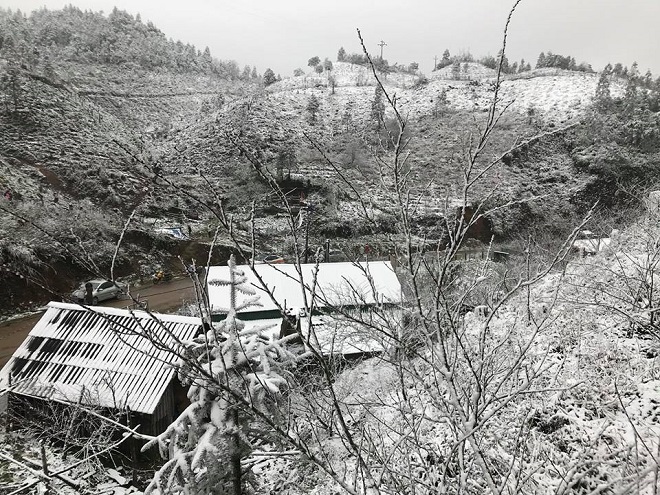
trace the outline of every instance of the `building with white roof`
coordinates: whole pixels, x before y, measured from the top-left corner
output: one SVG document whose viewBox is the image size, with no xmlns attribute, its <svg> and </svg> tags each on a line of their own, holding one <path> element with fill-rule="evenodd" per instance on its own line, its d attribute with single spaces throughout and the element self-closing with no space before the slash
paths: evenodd
<svg viewBox="0 0 660 495">
<path fill-rule="evenodd" d="M 320 311 L 330 311 L 334 308 L 343 307 L 366 307 L 376 305 L 400 305 L 402 301 L 402 292 L 401 285 L 390 262 L 386 261 L 354 262 L 307 264 L 256 264 L 253 271 L 247 264 L 237 266 L 247 278 L 247 284 L 253 287 L 259 297 L 259 305 L 241 312 L 241 319 L 276 317 L 281 316 L 278 304 L 283 308 L 314 308 Z M 228 285 L 214 285 L 213 281 L 229 281 L 229 266 L 214 266 L 209 269 L 207 278 L 208 286 L 208 295 L 212 313 L 217 314 L 221 320 L 224 311 L 228 306 L 230 290 Z M 239 294 L 238 305 L 250 296 Z"/>
<path fill-rule="evenodd" d="M 253 288 L 258 298 L 259 306 L 253 306 L 239 312 L 238 316 L 241 320 L 261 326 L 271 325 L 270 335 L 277 336 L 282 326 L 281 308 L 300 317 L 302 335 L 315 345 L 323 355 L 349 355 L 381 352 L 386 347 L 383 337 L 373 330 L 376 325 L 361 325 L 359 315 L 378 311 L 382 318 L 390 323 L 398 318 L 403 300 L 401 284 L 390 262 L 382 261 L 358 262 L 295 264 L 254 264 L 254 270 L 247 265 L 236 266 L 247 278 L 247 284 Z M 229 266 L 214 266 L 209 269 L 207 278 L 209 302 L 215 320 L 222 319 L 229 305 L 230 289 L 227 284 L 217 285 L 213 281 L 229 281 Z M 252 296 L 238 292 L 238 306 Z M 306 316 L 311 308 L 312 312 L 311 319 Z M 352 313 L 356 318 L 346 317 Z"/>
</svg>

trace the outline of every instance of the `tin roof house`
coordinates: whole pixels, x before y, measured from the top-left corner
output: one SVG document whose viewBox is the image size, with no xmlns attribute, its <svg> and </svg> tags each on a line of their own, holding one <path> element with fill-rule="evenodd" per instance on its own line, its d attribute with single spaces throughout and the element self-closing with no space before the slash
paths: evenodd
<svg viewBox="0 0 660 495">
<path fill-rule="evenodd" d="M 259 305 L 248 308 L 238 314 L 239 318 L 249 324 L 271 327 L 270 336 L 284 335 L 287 322 L 283 321 L 282 310 L 294 318 L 300 326 L 301 331 L 308 344 L 312 343 L 323 355 L 340 355 L 349 356 L 381 352 L 386 348 L 386 344 L 377 329 L 398 324 L 403 297 L 401 285 L 390 262 L 380 261 L 361 262 L 291 264 L 259 264 L 254 266 L 254 272 L 248 265 L 238 266 L 247 278 L 247 282 L 257 293 Z M 230 289 L 228 285 L 215 285 L 214 281 L 229 281 L 229 266 L 215 266 L 210 268 L 207 276 L 209 301 L 214 320 L 221 320 L 228 305 Z M 249 296 L 239 293 L 237 304 L 241 303 Z M 312 318 L 306 317 L 311 307 Z"/>
<path fill-rule="evenodd" d="M 176 349 L 181 342 L 190 340 L 201 331 L 200 319 L 173 315 L 151 315 L 145 312 L 103 307 L 84 308 L 75 304 L 51 302 L 42 317 L 0 372 L 0 390 L 7 390 L 10 397 L 14 394 L 35 399 L 54 400 L 108 409 L 129 410 L 140 418 L 141 433 L 154 434 L 163 432 L 185 405 L 185 392 L 177 380 L 174 366 L 178 358 L 170 349 Z"/>
</svg>

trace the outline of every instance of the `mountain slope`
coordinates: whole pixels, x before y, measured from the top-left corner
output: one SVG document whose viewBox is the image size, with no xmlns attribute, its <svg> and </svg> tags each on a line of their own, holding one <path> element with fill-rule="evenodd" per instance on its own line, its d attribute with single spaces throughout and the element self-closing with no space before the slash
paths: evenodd
<svg viewBox="0 0 660 495">
<path fill-rule="evenodd" d="M 65 256 L 57 242 L 42 240 L 38 250 L 29 218 L 45 222 L 54 236 L 83 240 L 99 260 L 107 256 L 129 214 L 139 205 L 136 227 L 149 238 L 155 233 L 152 224 L 140 221 L 145 216 L 176 223 L 199 217 L 201 231 L 212 232 L 218 199 L 245 226 L 254 200 L 260 224 L 284 226 L 277 197 L 260 174 L 265 171 L 289 193 L 297 209 L 307 197 L 315 207 L 311 241 L 364 244 L 363 236 L 372 236 L 385 246 L 387 235 L 396 233 L 394 177 L 389 166 L 395 158 L 390 137 L 399 135 L 394 114 L 375 84 L 373 72 L 363 65 L 338 62 L 320 74 L 311 72 L 262 87 L 258 79 L 240 77 L 236 63 L 219 61 L 191 46 L 169 40 L 157 28 L 118 10 L 106 16 L 68 7 L 61 11 L 40 11 L 28 17 L 0 9 L 0 188 L 14 197 L 4 208 L 25 209 L 24 221 L 2 210 L 2 262 L 19 274 L 24 259 L 34 268 Z M 602 74 L 543 69 L 505 76 L 498 93 L 498 111 L 506 110 L 480 152 L 476 170 L 488 169 L 469 191 L 468 203 L 487 199 L 489 207 L 516 203 L 489 216 L 485 238 L 512 239 L 532 230 L 559 233 L 598 199 L 613 211 L 624 198 L 618 191 L 638 187 L 637 180 L 651 181 L 658 177 L 658 88 L 633 75 L 626 80 Z M 448 68 L 425 75 L 395 70 L 379 73 L 388 94 L 406 120 L 404 182 L 400 184 L 415 206 L 413 229 L 426 239 L 442 239 L 446 206 L 460 198 L 466 160 L 487 119 L 495 88 L 492 70 L 469 62 L 457 78 Z M 286 230 L 270 229 L 258 238 L 260 249 L 286 252 Z M 142 247 L 135 247 L 136 264 L 147 255 Z M 96 235 L 101 218 L 106 218 L 103 235 Z"/>
</svg>

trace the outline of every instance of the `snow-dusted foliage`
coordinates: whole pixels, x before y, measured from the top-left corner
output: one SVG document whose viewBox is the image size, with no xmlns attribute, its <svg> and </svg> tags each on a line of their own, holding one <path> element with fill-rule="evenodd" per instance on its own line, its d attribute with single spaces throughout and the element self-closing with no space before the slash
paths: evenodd
<svg viewBox="0 0 660 495">
<path fill-rule="evenodd" d="M 372 359 L 341 372 L 333 382 L 333 399 L 340 406 L 333 411 L 324 397 L 307 392 L 294 397 L 307 420 L 298 434 L 317 437 L 325 459 L 348 484 L 364 476 L 356 459 L 361 455 L 381 493 L 456 494 L 506 493 L 511 494 L 592 494 L 657 493 L 660 412 L 657 397 L 660 392 L 658 312 L 660 296 L 655 289 L 660 271 L 660 223 L 656 214 L 650 214 L 622 232 L 613 232 L 608 247 L 592 257 L 567 259 L 525 289 L 512 292 L 492 306 L 477 307 L 457 318 L 454 330 L 449 315 L 441 322 L 445 333 L 425 339 L 423 333 L 416 338 L 419 345 L 406 356 L 400 354 L 388 360 Z M 499 289 L 481 274 L 494 278 L 494 271 L 474 271 L 472 287 L 467 282 L 477 265 L 487 266 L 485 261 L 471 262 L 474 266 L 462 269 L 461 300 L 477 303 L 479 294 L 488 303 Z M 281 483 L 300 484 L 299 490 L 286 492 L 329 495 L 343 488 L 306 474 Z M 424 321 L 408 326 L 407 333 L 418 331 Z M 344 433 L 335 418 L 340 414 L 346 420 Z M 490 286 L 491 293 L 478 286 Z"/>
<path fill-rule="evenodd" d="M 231 295 L 225 319 L 217 323 L 210 323 L 210 318 L 205 318 L 205 332 L 188 344 L 181 354 L 179 375 L 183 383 L 190 386 L 188 393 L 190 404 L 162 434 L 144 446 L 143 451 L 157 444 L 161 454 L 168 462 L 157 472 L 146 493 L 178 494 L 241 493 L 241 460 L 251 449 L 249 426 L 257 418 L 266 422 L 277 421 L 275 403 L 288 382 L 281 367 L 292 356 L 276 342 L 270 342 L 263 334 L 264 328 L 249 327 L 236 316 L 238 312 L 255 304 L 255 298 L 249 296 L 244 303 L 237 305 L 237 292 L 253 297 L 255 292 L 246 282 L 246 277 L 236 267 L 233 255 L 229 260 L 230 280 L 209 282 L 218 285 L 230 285 Z"/>
</svg>

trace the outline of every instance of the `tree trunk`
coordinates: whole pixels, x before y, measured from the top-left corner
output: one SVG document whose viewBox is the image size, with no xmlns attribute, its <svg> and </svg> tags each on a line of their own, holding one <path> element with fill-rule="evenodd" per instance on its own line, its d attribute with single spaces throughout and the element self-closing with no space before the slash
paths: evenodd
<svg viewBox="0 0 660 495">
<path fill-rule="evenodd" d="M 241 463 L 240 442 L 240 438 L 238 432 L 236 432 L 231 435 L 232 450 L 231 448 L 231 460 L 233 484 L 233 495 L 242 495 L 242 478 Z M 237 430 L 239 425 L 238 411 L 234 410 L 232 414 L 234 426 Z"/>
</svg>

